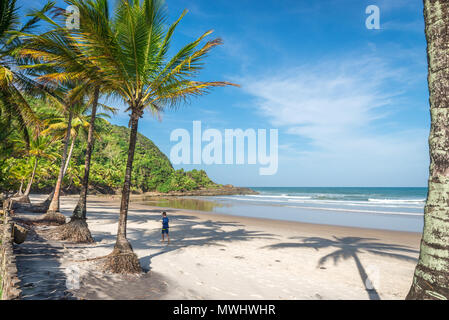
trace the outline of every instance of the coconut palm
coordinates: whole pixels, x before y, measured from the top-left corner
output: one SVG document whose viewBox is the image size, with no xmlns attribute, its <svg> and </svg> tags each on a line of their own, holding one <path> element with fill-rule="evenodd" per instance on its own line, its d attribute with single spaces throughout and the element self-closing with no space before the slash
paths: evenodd
<svg viewBox="0 0 449 320">
<path fill-rule="evenodd" d="M 200 47 L 201 41 L 213 32 L 208 31 L 191 43 L 187 44 L 170 58 L 168 53 L 173 33 L 186 11 L 167 29 L 164 24 L 166 17 L 163 1 L 147 0 L 119 1 L 113 16 L 111 18 L 108 1 L 104 0 L 66 0 L 68 4 L 78 6 L 83 30 L 76 34 L 78 49 L 94 63 L 95 69 L 114 91 L 116 95 L 120 97 L 127 103 L 130 114 L 130 129 L 129 148 L 122 195 L 116 245 L 106 264 L 106 269 L 116 272 L 141 272 L 140 264 L 126 236 L 126 228 L 133 161 L 139 121 L 146 109 L 156 116 L 165 109 L 177 106 L 191 97 L 204 94 L 212 87 L 232 85 L 228 82 L 206 82 L 194 80 L 204 63 L 204 59 L 211 49 L 222 43 L 220 39 L 210 40 Z"/>
<path fill-rule="evenodd" d="M 50 102 L 58 105 L 54 108 L 63 110 L 63 113 L 67 119 L 67 125 L 63 148 L 61 156 L 61 163 L 58 176 L 54 190 L 47 202 L 49 203 L 47 212 L 41 217 L 42 221 L 53 224 L 65 224 L 65 216 L 59 212 L 60 206 L 60 195 L 65 168 L 66 161 L 68 157 L 68 152 L 72 130 L 72 123 L 75 112 L 79 109 L 79 104 L 82 103 L 84 96 L 85 88 L 84 84 L 78 85 L 74 83 L 69 83 L 65 88 L 60 86 L 50 89 L 52 101 Z"/>
<path fill-rule="evenodd" d="M 89 103 L 91 107 L 91 113 L 90 117 L 85 160 L 84 173 L 79 200 L 74 210 L 69 223 L 59 229 L 59 233 L 62 239 L 66 239 L 76 242 L 93 242 L 92 238 L 86 222 L 87 206 L 87 195 L 92 152 L 94 145 L 94 126 L 96 118 L 97 107 L 101 106 L 108 112 L 115 113 L 115 109 L 106 106 L 99 103 L 100 94 L 108 94 L 110 91 L 109 83 L 104 81 L 103 76 L 99 71 L 97 67 L 89 57 L 89 52 L 81 52 L 76 45 L 78 39 L 72 36 L 69 30 L 65 29 L 65 14 L 56 15 L 62 17 L 62 21 L 55 20 L 41 12 L 37 12 L 35 16 L 48 22 L 54 29 L 41 35 L 33 35 L 21 34 L 27 39 L 25 44 L 18 53 L 22 56 L 30 58 L 35 61 L 35 65 L 28 65 L 29 68 L 55 67 L 59 68 L 57 72 L 48 72 L 41 75 L 40 80 L 63 84 L 67 81 L 71 80 L 76 81 L 81 81 L 89 85 L 86 87 L 90 89 L 91 99 Z M 85 25 L 81 25 L 81 33 Z M 48 204 L 52 196 L 52 194 L 47 201 Z M 64 11 L 59 10 L 60 13 Z"/>
<path fill-rule="evenodd" d="M 31 17 L 26 23 L 22 24 L 19 21 L 19 16 L 17 11 L 16 0 L 2 0 L 0 3 L 0 106 L 1 110 L 0 115 L 9 119 L 8 126 L 12 124 L 20 131 L 27 145 L 29 144 L 29 132 L 28 128 L 33 127 L 35 135 L 37 134 L 39 121 L 30 106 L 24 94 L 40 95 L 44 92 L 40 86 L 36 86 L 33 80 L 25 75 L 18 67 L 20 63 L 16 58 L 13 53 L 21 44 L 21 40 L 16 34 L 20 32 L 30 32 L 36 26 L 40 19 L 35 16 Z M 43 14 L 50 9 L 51 5 L 49 2 L 38 13 Z"/>
<path fill-rule="evenodd" d="M 71 142 L 64 168 L 64 176 L 67 171 L 73 152 L 75 143 L 80 135 L 87 137 L 89 132 L 91 115 L 86 113 L 89 109 L 88 104 L 80 103 L 82 104 L 75 105 L 73 109 L 73 116 L 71 128 Z M 43 135 L 51 135 L 53 138 L 63 140 L 67 133 L 67 128 L 68 126 L 67 119 L 59 114 L 54 114 L 45 119 L 45 128 L 42 132 Z M 110 116 L 105 113 L 96 114 L 96 117 L 105 118 Z M 114 112 L 116 109 L 101 105 L 109 111 Z M 98 134 L 93 131 L 93 135 L 98 139 Z"/>
<path fill-rule="evenodd" d="M 30 193 L 31 189 L 36 173 L 37 167 L 38 169 L 38 164 L 39 160 L 45 158 L 53 161 L 57 159 L 59 155 L 54 151 L 53 152 L 51 147 L 54 143 L 54 140 L 47 136 L 41 134 L 37 138 L 33 138 L 30 142 L 30 148 L 28 152 L 29 157 L 33 160 L 33 169 L 30 177 L 28 183 L 27 187 L 24 193 L 24 196 L 28 197 Z"/>
<path fill-rule="evenodd" d="M 449 52 L 448 48 L 449 38 L 449 2 L 445 0 L 424 0 L 424 8 L 425 30 L 427 42 L 428 70 L 428 83 L 430 99 L 431 126 L 429 139 L 430 165 L 427 200 L 424 212 L 424 226 L 420 250 L 420 256 L 415 272 L 411 288 L 406 299 L 449 299 L 449 152 L 449 83 L 448 79 L 449 71 Z"/>
<path fill-rule="evenodd" d="M 94 138 L 98 140 L 99 136 L 94 130 L 94 125 L 95 119 L 103 119 L 110 116 L 105 113 L 96 113 L 97 106 L 111 113 L 115 113 L 117 109 L 98 103 L 98 98 L 99 90 L 95 88 L 94 97 L 95 103 L 91 114 L 86 114 L 89 108 L 90 103 L 80 105 L 81 108 L 76 108 L 72 123 L 72 133 L 71 131 L 72 140 L 62 177 L 66 175 L 77 137 L 81 134 L 87 137 L 87 145 L 85 167 L 88 167 L 84 171 L 84 177 L 82 181 L 82 189 L 79 201 L 69 222 L 54 231 L 56 238 L 62 240 L 69 240 L 74 242 L 83 243 L 94 242 L 86 222 L 86 204 L 88 179 L 90 168 L 90 161 Z M 52 133 L 56 135 L 65 135 L 67 131 L 67 123 L 65 118 L 53 118 L 50 125 L 41 133 Z M 79 111 L 84 110 L 83 113 Z"/>
</svg>

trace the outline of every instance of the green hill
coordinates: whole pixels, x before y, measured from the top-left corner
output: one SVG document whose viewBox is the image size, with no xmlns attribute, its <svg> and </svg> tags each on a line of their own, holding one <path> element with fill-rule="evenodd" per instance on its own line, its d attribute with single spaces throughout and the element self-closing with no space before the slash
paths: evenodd
<svg viewBox="0 0 449 320">
<path fill-rule="evenodd" d="M 218 185 L 211 181 L 204 170 L 194 170 L 187 172 L 183 170 L 175 170 L 166 155 L 149 139 L 141 134 L 138 136 L 133 167 L 132 182 L 132 192 L 136 193 L 154 191 L 162 192 L 177 191 L 187 191 L 218 187 Z M 129 128 L 113 125 L 102 119 L 97 119 L 96 126 L 97 137 L 92 158 L 90 177 L 90 192 L 109 193 L 116 193 L 122 188 L 127 156 L 129 137 Z M 65 192 L 74 193 L 79 191 L 84 170 L 84 164 L 86 145 L 86 137 L 79 136 L 76 141 L 71 161 L 64 180 L 63 188 Z M 52 161 L 41 159 L 39 165 L 35 182 L 32 189 L 33 192 L 49 192 L 55 184 L 61 160 Z M 3 169 L 4 173 L 14 168 L 15 163 L 21 160 L 11 158 Z M 21 181 L 8 180 L 9 186 L 3 186 L 4 189 L 16 190 Z M 62 144 L 54 148 L 61 150 Z"/>
</svg>

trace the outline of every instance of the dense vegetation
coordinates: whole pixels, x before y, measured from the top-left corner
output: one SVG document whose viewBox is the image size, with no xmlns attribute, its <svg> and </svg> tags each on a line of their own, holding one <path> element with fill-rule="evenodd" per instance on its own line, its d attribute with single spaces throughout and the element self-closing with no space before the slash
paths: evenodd
<svg viewBox="0 0 449 320">
<path fill-rule="evenodd" d="M 151 140 L 142 135 L 138 134 L 132 177 L 132 192 L 140 192 L 157 191 L 162 192 L 191 190 L 216 186 L 203 170 L 193 170 L 187 173 L 182 169 L 175 171 L 169 160 Z M 90 176 L 90 190 L 102 193 L 116 193 L 123 184 L 123 173 L 125 169 L 129 135 L 129 129 L 111 124 L 106 120 L 99 118 L 96 122 L 96 131 L 98 135 L 93 152 Z M 0 191 L 18 190 L 23 177 L 29 177 L 33 168 L 32 161 L 21 156 L 20 151 L 14 156 L 9 157 L 0 163 L 1 175 L 4 179 L 0 182 Z M 63 182 L 63 188 L 65 192 L 76 193 L 80 191 L 86 147 L 86 136 L 81 136 L 75 143 L 72 157 Z M 55 184 L 61 161 L 54 161 L 46 158 L 40 160 L 36 175 L 35 182 L 31 190 L 40 193 L 45 192 L 50 193 Z M 51 146 L 53 152 L 58 153 L 58 149 L 62 149 L 62 143 Z"/>
<path fill-rule="evenodd" d="M 45 213 L 40 219 L 41 223 L 62 225 L 55 233 L 62 240 L 81 242 L 93 242 L 87 223 L 87 194 L 92 188 L 101 192 L 115 192 L 121 187 L 120 211 L 116 244 L 105 265 L 106 270 L 122 273 L 141 273 L 140 263 L 126 237 L 127 216 L 130 193 L 138 191 L 185 191 L 216 186 L 203 171 L 175 171 L 169 161 L 151 141 L 138 133 L 138 122 L 146 111 L 157 117 L 166 110 L 176 108 L 193 97 L 208 93 L 212 88 L 236 85 L 225 81 L 199 81 L 198 76 L 210 51 L 222 43 L 220 38 L 203 41 L 213 30 L 206 31 L 194 41 L 172 50 L 172 38 L 178 25 L 187 12 L 183 11 L 177 20 L 167 25 L 167 10 L 163 0 L 120 0 L 112 8 L 108 0 L 65 0 L 65 4 L 76 7 L 78 12 L 73 18 L 51 0 L 39 10 L 32 10 L 24 17 L 19 16 L 17 0 L 0 0 L 0 189 L 17 192 L 7 200 L 5 208 L 13 208 L 15 204 L 24 205 L 28 210 Z M 130 116 L 129 129 L 112 125 L 103 118 L 117 111 L 101 103 L 103 97 L 112 97 L 124 100 Z M 60 194 L 64 190 L 80 192 L 79 200 L 68 223 L 60 210 Z M 32 190 L 49 192 L 49 197 L 41 203 L 32 204 L 28 196 Z M 79 19 L 77 26 L 68 28 L 67 21 Z"/>
</svg>

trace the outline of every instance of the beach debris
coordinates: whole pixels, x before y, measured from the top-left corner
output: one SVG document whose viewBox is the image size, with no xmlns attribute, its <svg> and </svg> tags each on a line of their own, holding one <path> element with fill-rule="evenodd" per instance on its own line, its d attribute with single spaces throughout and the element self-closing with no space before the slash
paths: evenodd
<svg viewBox="0 0 449 320">
<path fill-rule="evenodd" d="M 13 235 L 14 241 L 16 244 L 20 244 L 24 242 L 25 241 L 28 234 L 28 229 L 16 223 L 15 223 L 13 227 Z"/>
</svg>

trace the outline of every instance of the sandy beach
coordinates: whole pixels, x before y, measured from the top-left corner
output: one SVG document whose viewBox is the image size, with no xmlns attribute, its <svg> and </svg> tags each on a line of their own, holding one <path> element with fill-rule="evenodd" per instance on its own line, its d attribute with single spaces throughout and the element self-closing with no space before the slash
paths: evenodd
<svg viewBox="0 0 449 320">
<path fill-rule="evenodd" d="M 322 225 L 204 213 L 175 209 L 166 209 L 170 220 L 171 245 L 161 244 L 160 217 L 161 209 L 131 202 L 128 218 L 128 237 L 142 265 L 148 272 L 139 276 L 123 276 L 101 273 L 98 268 L 101 264 L 100 260 L 86 261 L 81 260 L 103 256 L 111 252 L 115 241 L 120 197 L 88 197 L 88 221 L 95 243 L 87 245 L 64 243 L 50 240 L 44 235 L 54 227 L 39 227 L 36 234 L 23 244 L 17 247 L 19 272 L 24 288 L 24 299 L 40 298 L 38 290 L 45 290 L 37 282 L 48 283 L 48 290 L 64 292 L 58 298 L 101 299 L 404 299 L 409 289 L 418 256 L 420 233 L 401 232 Z M 61 197 L 61 212 L 69 217 L 78 197 Z M 64 287 L 67 278 L 74 269 L 79 280 L 79 287 L 68 290 Z M 42 257 L 28 255 L 38 246 L 51 245 L 52 253 L 42 252 Z M 367 274 L 374 286 L 374 290 L 366 290 L 366 280 Z M 33 196 L 31 201 L 38 201 L 42 196 Z"/>
</svg>

